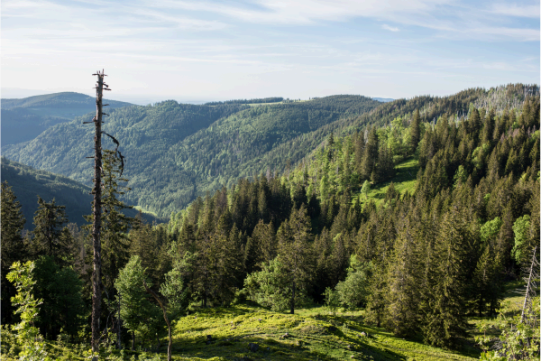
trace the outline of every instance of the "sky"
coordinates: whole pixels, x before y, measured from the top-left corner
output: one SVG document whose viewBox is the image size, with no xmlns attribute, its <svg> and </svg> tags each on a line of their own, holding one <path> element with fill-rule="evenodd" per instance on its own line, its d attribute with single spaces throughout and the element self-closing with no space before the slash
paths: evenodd
<svg viewBox="0 0 541 361">
<path fill-rule="evenodd" d="M 64 91 L 73 91 L 92 95 L 95 79 L 91 73 L 104 68 L 111 91 L 109 98 L 143 104 L 169 99 L 188 102 L 282 96 L 293 100 L 337 94 L 359 94 L 372 97 L 409 98 L 418 95 L 449 95 L 470 87 L 489 87 L 511 83 L 540 84 L 540 1 L 378 0 L 254 0 L 232 1 L 181 0 L 1 0 L 1 85 L 3 98 L 18 97 Z"/>
</svg>

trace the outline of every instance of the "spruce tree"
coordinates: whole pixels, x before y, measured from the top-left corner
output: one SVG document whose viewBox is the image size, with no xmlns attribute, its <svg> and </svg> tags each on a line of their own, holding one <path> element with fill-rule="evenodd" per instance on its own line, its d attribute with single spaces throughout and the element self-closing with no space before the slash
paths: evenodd
<svg viewBox="0 0 541 361">
<path fill-rule="evenodd" d="M 279 260 L 284 265 L 290 285 L 291 292 L 290 307 L 290 313 L 293 314 L 295 309 L 295 302 L 301 288 L 305 288 L 308 282 L 313 276 L 312 254 L 310 245 L 311 241 L 311 230 L 310 221 L 307 215 L 304 203 L 299 209 L 293 212 L 289 220 L 283 223 L 278 232 L 278 240 L 279 238 L 278 248 Z"/>
<path fill-rule="evenodd" d="M 370 179 L 371 176 L 375 168 L 376 163 L 378 160 L 378 137 L 377 132 L 375 127 L 371 127 L 366 144 L 361 167 L 361 175 L 362 179 Z"/>
<path fill-rule="evenodd" d="M 1 274 L 1 304 L 2 324 L 8 324 L 12 322 L 13 307 L 10 301 L 16 294 L 16 289 L 11 283 L 7 281 L 6 277 L 12 264 L 17 261 L 23 263 L 28 257 L 25 244 L 22 235 L 23 228 L 26 221 L 21 211 L 21 206 L 7 182 L 1 183 Z"/>
<path fill-rule="evenodd" d="M 452 205 L 452 210 L 443 217 L 434 251 L 434 268 L 430 276 L 428 305 L 423 320 L 423 332 L 425 340 L 431 344 L 441 347 L 450 347 L 456 344 L 458 338 L 467 334 L 466 308 L 468 297 L 468 292 L 471 286 L 471 274 L 468 265 L 471 261 L 471 247 L 475 242 L 475 237 L 468 228 L 467 221 Z"/>
<path fill-rule="evenodd" d="M 413 336 L 419 329 L 419 307 L 420 291 L 419 287 L 421 276 L 418 271 L 422 270 L 419 268 L 420 261 L 416 244 L 411 234 L 412 230 L 410 225 L 403 223 L 399 225 L 402 229 L 395 242 L 394 250 L 388 263 L 387 276 L 387 280 L 388 290 L 385 296 L 386 304 L 385 322 L 388 329 L 393 331 L 394 334 L 401 336 Z"/>
<path fill-rule="evenodd" d="M 45 202 L 42 198 L 38 196 L 38 208 L 35 214 L 33 223 L 35 227 L 31 234 L 33 236 L 32 243 L 32 249 L 34 257 L 45 255 L 52 257 L 55 262 L 59 265 L 65 265 L 69 263 L 73 254 L 73 239 L 68 231 L 62 227 L 68 220 L 65 213 L 65 206 L 61 206 L 57 205 L 54 199 L 49 203 Z"/>
<path fill-rule="evenodd" d="M 410 127 L 410 154 L 415 154 L 416 150 L 421 138 L 420 121 L 420 114 L 418 109 L 416 109 L 413 114 L 412 121 Z"/>
<path fill-rule="evenodd" d="M 116 152 L 109 150 L 104 150 L 103 155 L 103 168 L 102 177 L 104 186 L 102 192 L 102 214 L 101 218 L 102 224 L 101 234 L 102 252 L 102 277 L 104 286 L 112 293 L 114 290 L 114 281 L 118 276 L 119 271 L 126 265 L 130 257 L 129 250 L 129 239 L 127 234 L 130 226 L 134 223 L 135 220 L 123 214 L 122 210 L 131 208 L 118 198 L 130 189 L 120 184 L 127 182 L 127 179 L 122 177 L 121 161 Z M 88 218 L 92 219 L 92 215 Z"/>
</svg>

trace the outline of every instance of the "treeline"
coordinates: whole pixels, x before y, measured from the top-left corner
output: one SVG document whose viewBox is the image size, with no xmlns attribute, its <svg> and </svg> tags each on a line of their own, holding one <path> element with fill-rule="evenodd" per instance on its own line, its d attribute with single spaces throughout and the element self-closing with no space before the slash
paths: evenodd
<svg viewBox="0 0 541 361">
<path fill-rule="evenodd" d="M 209 102 L 204 104 L 207 105 L 211 105 L 232 104 L 251 104 L 272 103 L 276 103 L 281 102 L 285 99 L 282 97 L 268 97 L 266 98 L 242 99 L 232 100 L 227 101 Z"/>
<path fill-rule="evenodd" d="M 500 113 L 470 105 L 465 117 L 450 117 L 445 110 L 436 122 L 423 122 L 423 111 L 413 109 L 408 119 L 397 117 L 381 128 L 370 127 L 346 136 L 328 135 L 327 142 L 304 161 L 279 172 L 270 169 L 256 177 L 241 179 L 228 189 L 224 187 L 212 195 L 197 198 L 187 209 L 172 215 L 169 224 L 152 226 L 121 216 L 123 205 L 117 201 L 123 190 L 114 185 L 104 192 L 106 207 L 103 236 L 103 327 L 110 332 L 118 331 L 117 309 L 120 303 L 122 317 L 126 317 L 124 339 L 131 337 L 151 345 L 166 330 L 158 309 L 143 293 L 144 281 L 157 292 L 169 294 L 179 308 L 220 306 L 250 300 L 275 310 L 293 312 L 298 306 L 335 300 L 345 307 L 366 307 L 366 320 L 404 337 L 421 336 L 427 343 L 447 347 L 457 347 L 466 333 L 466 317 L 470 315 L 493 315 L 499 307 L 504 281 L 519 278 L 521 266 L 528 264 L 539 241 L 539 95 L 526 99 L 520 110 L 508 109 Z M 62 217 L 44 217 L 58 220 L 47 230 L 38 227 L 26 241 L 20 241 L 21 218 L 15 200 L 5 201 L 2 190 L 2 267 L 26 254 L 21 249 L 42 249 L 25 257 L 43 262 L 45 256 L 61 270 L 70 269 L 78 275 L 80 296 L 84 304 L 70 320 L 88 320 L 90 292 L 90 244 L 85 232 L 64 231 Z M 379 205 L 360 193 L 363 184 L 375 186 L 392 179 L 396 163 L 414 157 L 420 165 L 414 192 L 399 193 L 391 183 L 384 199 Z M 53 320 L 57 323 L 46 323 L 40 314 L 38 323 L 51 339 L 67 328 L 61 316 Z M 109 158 L 104 185 L 120 184 L 117 160 Z M 45 300 L 41 312 L 50 312 L 53 303 Z M 5 252 L 4 245 L 13 245 L 15 251 Z M 3 293 L 9 294 L 8 284 L 3 283 Z"/>
</svg>

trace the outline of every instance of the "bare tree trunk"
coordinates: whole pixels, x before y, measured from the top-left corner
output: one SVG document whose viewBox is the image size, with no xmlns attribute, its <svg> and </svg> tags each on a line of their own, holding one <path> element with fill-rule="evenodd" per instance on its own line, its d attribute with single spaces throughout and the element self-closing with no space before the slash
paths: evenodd
<svg viewBox="0 0 541 361">
<path fill-rule="evenodd" d="M 95 74 L 98 78 L 96 89 L 96 115 L 94 119 L 95 126 L 94 147 L 95 152 L 94 161 L 94 185 L 93 192 L 94 196 L 93 209 L 93 222 L 92 231 L 93 249 L 94 253 L 93 258 L 93 268 L 92 281 L 93 285 L 92 308 L 92 352 L 98 352 L 99 348 L 101 305 L 101 243 L 100 239 L 101 225 L 101 172 L 102 168 L 101 135 L 102 111 L 102 99 L 105 73 L 99 71 Z"/>
<path fill-rule="evenodd" d="M 121 347 L 121 323 L 120 310 L 121 296 L 120 291 L 118 295 L 119 300 L 118 307 L 118 348 L 120 351 Z"/>
<path fill-rule="evenodd" d="M 293 314 L 294 314 L 295 296 L 296 286 L 295 281 L 293 281 L 292 286 L 292 293 L 290 309 L 290 313 Z"/>
<path fill-rule="evenodd" d="M 537 246 L 534 250 L 532 257 L 532 262 L 530 268 L 529 276 L 527 281 L 525 297 L 521 315 L 520 323 L 523 323 L 526 317 L 526 313 L 531 307 L 532 290 L 534 287 L 533 283 L 534 279 L 538 277 L 538 272 L 535 271 L 538 269 L 539 264 L 537 261 L 536 255 L 537 251 Z"/>
</svg>

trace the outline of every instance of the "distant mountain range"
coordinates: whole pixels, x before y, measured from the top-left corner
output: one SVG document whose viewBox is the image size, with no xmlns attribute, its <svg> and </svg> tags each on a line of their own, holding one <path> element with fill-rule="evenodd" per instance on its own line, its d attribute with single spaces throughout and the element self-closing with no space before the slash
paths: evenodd
<svg viewBox="0 0 541 361">
<path fill-rule="evenodd" d="M 390 102 L 395 100 L 392 98 L 386 98 L 376 97 L 371 98 L 380 102 Z"/>
<path fill-rule="evenodd" d="M 448 97 L 423 96 L 386 102 L 356 95 L 340 95 L 288 103 L 260 104 L 228 102 L 194 105 L 167 101 L 147 106 L 129 106 L 123 103 L 109 111 L 110 115 L 105 118 L 104 131 L 115 136 L 120 142 L 120 149 L 126 157 L 125 175 L 132 190 L 124 196 L 127 202 L 163 218 L 184 208 L 199 196 L 236 183 L 240 178 L 253 177 L 264 172 L 282 174 L 297 165 L 325 142 L 331 133 L 338 136 L 364 130 L 369 126 L 387 126 L 398 117 L 407 123 L 416 109 L 420 109 L 422 121 L 434 123 L 441 114 L 467 117 L 471 105 L 500 112 L 507 108 L 518 108 L 526 95 L 540 94 L 537 86 L 520 86 L 515 87 L 479 88 L 468 89 Z M 2 145 L 2 154 L 9 159 L 65 176 L 88 186 L 92 178 L 92 160 L 85 158 L 92 154 L 93 127 L 82 123 L 92 119 L 94 113 L 87 113 L 73 120 L 52 125 L 34 139 L 23 143 Z M 3 100 L 9 109 L 41 108 L 39 102 L 28 100 Z M 104 147 L 112 147 L 113 143 L 104 137 Z M 60 113 L 62 103 L 58 99 L 56 110 Z M 82 96 L 93 104 L 93 97 Z"/>
<path fill-rule="evenodd" d="M 70 121 L 76 117 L 84 115 L 95 111 L 95 98 L 83 94 L 71 92 L 64 92 L 52 94 L 36 96 L 20 99 L 1 99 L 1 113 L 2 127 L 1 138 L 2 146 L 24 142 L 32 140 L 41 133 L 53 125 Z M 125 102 L 109 100 L 104 100 L 104 104 L 110 104 L 107 108 L 109 110 L 133 105 Z"/>
<path fill-rule="evenodd" d="M 358 117 L 382 104 L 367 97 L 346 95 L 321 98 L 310 101 L 270 105 L 265 104 L 252 107 L 245 104 L 189 105 L 168 101 L 149 106 L 135 106 L 113 109 L 105 120 L 104 131 L 115 136 L 121 143 L 121 151 L 126 157 L 126 176 L 130 179 L 129 186 L 133 189 L 125 196 L 129 202 L 164 217 L 183 208 L 198 196 L 232 184 L 242 177 L 252 176 L 268 169 L 282 171 L 287 164 L 294 164 L 322 142 L 331 130 L 340 128 L 340 120 Z M 93 114 L 87 114 L 70 122 L 57 124 L 49 128 L 30 142 L 2 146 L 3 155 L 11 159 L 31 166 L 67 176 L 88 186 L 91 179 L 92 159 L 86 159 L 92 152 L 93 127 L 81 124 L 92 119 Z M 113 146 L 106 139 L 104 146 Z"/>
</svg>

